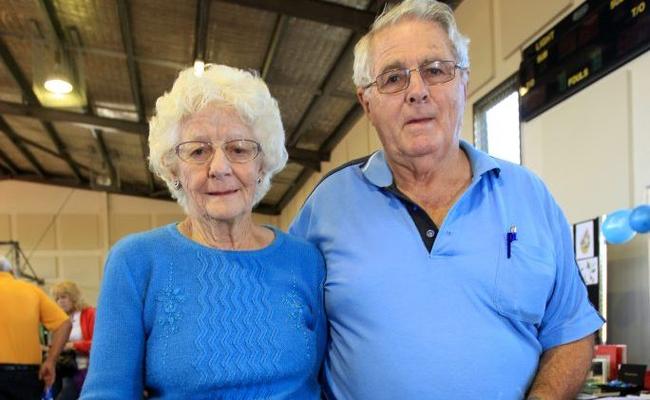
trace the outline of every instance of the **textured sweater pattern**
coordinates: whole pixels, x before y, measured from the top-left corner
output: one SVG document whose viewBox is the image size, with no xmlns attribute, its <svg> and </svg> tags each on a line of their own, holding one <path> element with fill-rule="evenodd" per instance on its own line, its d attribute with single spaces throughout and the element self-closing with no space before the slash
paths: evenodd
<svg viewBox="0 0 650 400">
<path fill-rule="evenodd" d="M 320 394 L 317 379 L 325 343 L 325 318 L 322 309 L 322 282 L 325 274 L 322 258 L 313 245 L 274 229 L 276 238 L 267 248 L 251 251 L 223 251 L 203 246 L 182 236 L 173 224 L 147 232 L 130 236 L 115 245 L 108 258 L 98 306 L 90 369 L 82 395 L 82 399 L 111 399 L 138 398 L 145 387 L 152 398 L 235 399 L 318 399 Z"/>
</svg>

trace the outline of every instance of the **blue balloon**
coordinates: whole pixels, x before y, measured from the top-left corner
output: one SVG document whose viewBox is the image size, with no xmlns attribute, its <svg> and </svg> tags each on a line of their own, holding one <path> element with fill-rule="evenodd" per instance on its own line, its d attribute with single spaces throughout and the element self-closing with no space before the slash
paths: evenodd
<svg viewBox="0 0 650 400">
<path fill-rule="evenodd" d="M 639 233 L 646 233 L 650 232 L 650 205 L 641 205 L 635 208 L 634 208 L 630 215 L 629 220 L 630 227 L 635 231 Z"/>
<path fill-rule="evenodd" d="M 613 244 L 622 244 L 628 241 L 634 237 L 636 233 L 630 226 L 629 219 L 631 213 L 631 209 L 622 209 L 609 214 L 602 225 L 602 231 L 608 243 Z"/>
</svg>

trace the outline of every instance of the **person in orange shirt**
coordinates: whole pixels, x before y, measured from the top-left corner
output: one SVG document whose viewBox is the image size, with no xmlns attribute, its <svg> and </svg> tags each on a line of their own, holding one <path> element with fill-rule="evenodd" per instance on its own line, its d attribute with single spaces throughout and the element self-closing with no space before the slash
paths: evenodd
<svg viewBox="0 0 650 400">
<path fill-rule="evenodd" d="M 11 273 L 11 264 L 4 258 L 0 257 L 0 329 L 0 398 L 9 400 L 16 399 L 26 400 L 31 399 L 40 400 L 45 386 L 51 386 L 55 378 L 55 363 L 68 338 L 72 326 L 67 314 L 37 286 L 17 279 Z M 52 334 L 51 346 L 43 363 L 39 335 L 39 324 L 43 324 Z"/>
<path fill-rule="evenodd" d="M 82 298 L 81 292 L 77 284 L 71 281 L 63 281 L 51 287 L 51 292 L 57 303 L 70 317 L 72 324 L 72 330 L 69 338 L 64 347 L 64 351 L 71 351 L 75 354 L 76 368 L 72 376 L 68 377 L 59 376 L 57 381 L 61 381 L 61 386 L 60 391 L 56 399 L 59 400 L 76 399 L 79 395 L 87 372 L 89 355 L 92 341 L 95 319 L 95 308 L 85 304 Z"/>
</svg>

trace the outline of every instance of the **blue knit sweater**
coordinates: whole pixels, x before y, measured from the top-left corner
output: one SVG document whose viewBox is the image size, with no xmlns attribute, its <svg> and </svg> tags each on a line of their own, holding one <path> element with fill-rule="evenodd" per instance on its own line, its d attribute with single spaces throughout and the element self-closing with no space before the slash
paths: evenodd
<svg viewBox="0 0 650 400">
<path fill-rule="evenodd" d="M 81 399 L 139 399 L 145 389 L 151 398 L 186 399 L 319 399 L 320 393 L 317 378 L 324 350 L 326 333 L 322 299 L 324 265 L 321 255 L 313 245 L 274 229 L 275 239 L 267 248 L 251 251 L 224 251 L 202 246 L 179 233 L 174 223 L 161 228 L 127 237 L 116 244 L 108 256 L 99 301 L 88 375 Z"/>
</svg>

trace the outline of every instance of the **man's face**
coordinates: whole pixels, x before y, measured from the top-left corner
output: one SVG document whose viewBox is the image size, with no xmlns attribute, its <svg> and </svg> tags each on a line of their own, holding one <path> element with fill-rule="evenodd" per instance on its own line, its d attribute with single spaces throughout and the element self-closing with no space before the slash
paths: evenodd
<svg viewBox="0 0 650 400">
<path fill-rule="evenodd" d="M 412 71 L 409 86 L 399 93 L 387 94 L 378 93 L 376 84 L 365 90 L 358 88 L 358 97 L 377 132 L 389 159 L 406 161 L 437 154 L 443 154 L 458 146 L 458 138 L 466 97 L 466 81 L 463 77 L 464 72 L 456 70 L 454 79 L 446 83 L 430 86 L 426 85 L 417 71 Z M 445 31 L 436 23 L 414 19 L 407 19 L 395 25 L 383 29 L 376 33 L 370 45 L 371 72 L 373 79 L 382 73 L 397 68 L 415 68 L 426 62 L 437 60 L 456 60 Z"/>
</svg>

